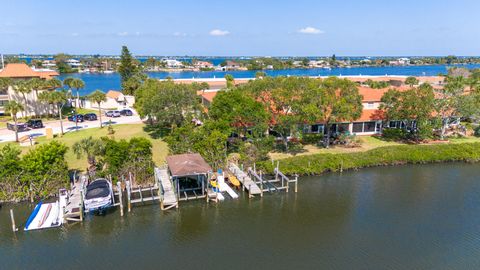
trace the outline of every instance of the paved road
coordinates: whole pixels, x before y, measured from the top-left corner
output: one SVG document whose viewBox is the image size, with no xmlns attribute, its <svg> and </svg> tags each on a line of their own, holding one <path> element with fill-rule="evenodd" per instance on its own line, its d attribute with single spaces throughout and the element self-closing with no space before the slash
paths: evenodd
<svg viewBox="0 0 480 270">
<path fill-rule="evenodd" d="M 26 135 L 31 135 L 34 137 L 40 136 L 44 136 L 46 133 L 45 129 L 48 128 L 52 128 L 54 134 L 58 134 L 61 132 L 60 125 L 60 121 L 50 121 L 44 123 L 45 128 L 40 129 L 32 129 L 28 131 L 24 132 L 19 132 L 19 137 Z M 133 116 L 124 116 L 116 118 L 112 118 L 104 116 L 101 117 L 104 124 L 111 120 L 113 124 L 125 124 L 140 123 L 142 122 L 138 114 Z M 4 142 L 15 141 L 15 133 L 7 128 L 2 128 L 0 131 L 0 142 Z M 78 129 L 85 129 L 99 127 L 100 125 L 99 119 L 95 121 L 86 121 L 82 123 L 78 123 Z M 64 133 L 75 131 L 75 123 L 67 120 L 63 120 Z"/>
</svg>

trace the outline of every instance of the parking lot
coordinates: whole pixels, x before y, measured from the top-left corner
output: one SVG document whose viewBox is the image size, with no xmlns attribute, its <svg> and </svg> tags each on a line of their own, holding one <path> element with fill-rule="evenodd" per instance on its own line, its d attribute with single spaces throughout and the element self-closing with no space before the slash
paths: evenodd
<svg viewBox="0 0 480 270">
<path fill-rule="evenodd" d="M 32 135 L 33 137 L 44 136 L 46 133 L 46 128 L 52 128 L 54 134 L 59 134 L 61 131 L 60 125 L 60 121 L 56 120 L 56 121 L 43 122 L 44 128 L 34 129 L 30 129 L 27 131 L 19 132 L 19 137 L 27 135 Z M 77 123 L 77 127 L 74 121 L 69 121 L 66 117 L 63 121 L 63 128 L 65 133 L 72 132 L 78 129 L 86 129 L 91 128 L 100 127 L 100 123 L 98 119 L 90 121 L 86 120 Z M 131 116 L 109 117 L 105 115 L 102 115 L 102 121 L 104 125 L 128 124 L 133 123 L 141 123 L 140 117 L 135 113 Z M 15 134 L 13 131 L 6 128 L 0 128 L 0 142 L 15 141 Z M 97 115 L 98 118 L 98 112 Z"/>
</svg>

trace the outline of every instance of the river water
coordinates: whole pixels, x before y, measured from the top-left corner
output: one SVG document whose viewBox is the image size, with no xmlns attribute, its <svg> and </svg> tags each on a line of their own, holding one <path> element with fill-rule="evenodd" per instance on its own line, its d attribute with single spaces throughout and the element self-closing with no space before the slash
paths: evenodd
<svg viewBox="0 0 480 270">
<path fill-rule="evenodd" d="M 330 70 L 321 68 L 307 69 L 266 70 L 267 76 L 313 76 L 368 75 L 382 76 L 385 75 L 422 76 L 434 76 L 441 73 L 446 74 L 451 66 L 443 65 L 430 65 L 426 66 L 398 66 L 376 67 L 363 67 L 341 68 L 334 68 Z M 104 91 L 120 89 L 120 77 L 118 73 L 108 74 L 92 74 L 85 73 L 81 74 L 63 74 L 58 78 L 62 79 L 71 76 L 80 78 L 85 81 L 85 88 L 79 91 L 79 95 L 87 95 L 97 89 Z M 209 71 L 203 72 L 184 71 L 180 72 L 151 72 L 147 73 L 149 77 L 163 79 L 170 77 L 175 79 L 208 78 L 224 78 L 226 74 L 230 74 L 237 78 L 254 78 L 257 71 Z M 480 64 L 475 65 L 460 65 L 463 67 L 471 69 L 476 68 L 480 68 Z"/>
<path fill-rule="evenodd" d="M 219 204 L 207 204 L 203 201 L 182 202 L 178 211 L 162 212 L 157 204 L 134 208 L 122 218 L 117 210 L 103 216 L 91 216 L 83 223 L 45 231 L 19 232 L 15 235 L 10 231 L 9 206 L 4 206 L 0 211 L 0 269 L 255 269 L 478 269 L 480 265 L 480 164 L 451 163 L 447 164 L 372 168 L 300 179 L 298 193 L 268 194 L 262 198 L 227 200 Z M 14 207 L 17 223 L 24 223 L 32 206 L 26 204 Z"/>
</svg>

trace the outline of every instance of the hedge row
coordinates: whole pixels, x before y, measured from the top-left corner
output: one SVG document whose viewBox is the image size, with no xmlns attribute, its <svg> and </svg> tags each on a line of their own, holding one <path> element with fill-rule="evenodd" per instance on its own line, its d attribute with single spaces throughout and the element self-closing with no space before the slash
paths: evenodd
<svg viewBox="0 0 480 270">
<path fill-rule="evenodd" d="M 333 172 L 343 170 L 355 169 L 376 166 L 396 165 L 405 164 L 418 164 L 455 161 L 475 162 L 480 161 L 480 143 L 463 143 L 459 144 L 419 145 L 386 146 L 363 152 L 336 154 L 318 154 L 292 157 L 280 160 L 280 170 L 284 173 L 290 175 L 296 174 L 303 175 L 317 175 L 326 172 Z M 258 167 L 269 173 L 273 172 L 274 166 L 270 161 L 259 163 Z"/>
</svg>

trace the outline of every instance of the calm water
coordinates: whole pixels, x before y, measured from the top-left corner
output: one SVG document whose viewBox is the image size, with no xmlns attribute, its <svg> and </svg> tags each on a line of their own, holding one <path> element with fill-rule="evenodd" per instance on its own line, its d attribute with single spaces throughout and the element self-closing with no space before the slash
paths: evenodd
<svg viewBox="0 0 480 270">
<path fill-rule="evenodd" d="M 272 70 L 264 71 L 270 76 L 308 76 L 351 75 L 384 75 L 427 76 L 433 76 L 441 73 L 446 74 L 448 66 L 442 65 L 433 65 L 429 66 L 415 66 L 393 67 L 367 67 L 345 68 L 336 68 L 331 70 L 323 69 L 300 69 L 278 70 Z M 85 81 L 86 87 L 80 91 L 80 95 L 86 95 L 97 89 L 105 91 L 117 89 L 120 89 L 120 77 L 118 73 L 112 74 L 71 74 L 61 75 L 60 79 L 70 76 L 78 77 Z M 223 78 L 227 74 L 231 74 L 236 78 L 254 78 L 257 71 L 232 71 L 224 72 L 220 71 L 202 72 L 187 72 L 161 72 L 147 73 L 150 77 L 163 79 L 169 76 L 176 79 L 181 78 Z M 480 68 L 480 65 L 462 65 L 462 67 L 473 68 Z"/>
<path fill-rule="evenodd" d="M 133 208 L 132 212 L 121 219 L 117 210 L 105 216 L 96 216 L 81 224 L 71 225 L 61 229 L 25 233 L 20 231 L 15 238 L 11 232 L 7 206 L 0 210 L 0 269 L 170 269 L 299 269 L 478 269 L 480 265 L 480 164 L 442 164 L 434 165 L 374 168 L 340 174 L 330 174 L 319 177 L 301 178 L 298 193 L 268 195 L 263 198 L 228 200 L 222 203 L 208 205 L 203 201 L 181 203 L 180 210 L 162 213 L 158 205 Z M 17 222 L 26 220 L 28 205 L 16 207 Z"/>
</svg>

